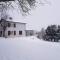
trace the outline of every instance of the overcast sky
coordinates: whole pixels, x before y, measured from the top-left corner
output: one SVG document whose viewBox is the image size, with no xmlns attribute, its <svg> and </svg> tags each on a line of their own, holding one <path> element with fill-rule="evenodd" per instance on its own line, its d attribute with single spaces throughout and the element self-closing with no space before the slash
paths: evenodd
<svg viewBox="0 0 60 60">
<path fill-rule="evenodd" d="M 49 25 L 54 24 L 60 24 L 60 0 L 50 0 L 51 3 L 47 4 L 44 6 L 37 5 L 39 6 L 35 9 L 31 11 L 31 14 L 25 17 L 21 16 L 21 14 L 19 14 L 15 11 L 14 10 L 12 15 L 12 12 L 10 12 L 10 15 L 13 16 L 13 20 L 22 22 L 26 22 L 27 24 L 27 29 L 29 29 L 40 30 L 41 28 L 45 28 Z"/>
</svg>

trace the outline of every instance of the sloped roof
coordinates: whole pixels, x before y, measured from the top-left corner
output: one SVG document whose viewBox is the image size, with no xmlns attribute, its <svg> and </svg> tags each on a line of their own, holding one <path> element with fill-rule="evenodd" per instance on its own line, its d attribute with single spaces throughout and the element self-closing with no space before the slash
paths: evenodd
<svg viewBox="0 0 60 60">
<path fill-rule="evenodd" d="M 12 22 L 16 23 L 27 24 L 25 22 L 21 22 L 17 20 L 7 20 L 8 22 Z"/>
<path fill-rule="evenodd" d="M 16 19 L 9 19 L 5 20 L 8 22 L 12 22 L 17 23 L 26 24 L 25 21 L 20 20 Z M 2 20 L 4 20 L 3 18 Z"/>
<path fill-rule="evenodd" d="M 23 22 L 22 22 L 10 21 L 7 22 L 12 22 L 16 23 L 27 24 Z"/>
</svg>

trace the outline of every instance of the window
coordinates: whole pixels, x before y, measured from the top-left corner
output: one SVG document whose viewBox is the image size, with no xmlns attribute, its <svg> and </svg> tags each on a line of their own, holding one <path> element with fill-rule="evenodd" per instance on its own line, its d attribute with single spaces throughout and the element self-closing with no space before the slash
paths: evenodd
<svg viewBox="0 0 60 60">
<path fill-rule="evenodd" d="M 12 26 L 10 25 L 12 24 L 8 23 L 8 27 Z"/>
<path fill-rule="evenodd" d="M 19 31 L 19 35 L 22 35 L 22 31 Z"/>
<path fill-rule="evenodd" d="M 8 31 L 8 35 L 12 34 L 11 33 L 11 31 Z"/>
<path fill-rule="evenodd" d="M 16 35 L 16 31 L 14 31 L 14 35 Z"/>
<path fill-rule="evenodd" d="M 2 31 L 0 31 L 0 38 L 2 35 Z"/>
<path fill-rule="evenodd" d="M 0 31 L 1 36 L 2 35 L 2 31 Z"/>
<path fill-rule="evenodd" d="M 16 27 L 16 24 L 14 24 L 14 27 Z"/>
</svg>

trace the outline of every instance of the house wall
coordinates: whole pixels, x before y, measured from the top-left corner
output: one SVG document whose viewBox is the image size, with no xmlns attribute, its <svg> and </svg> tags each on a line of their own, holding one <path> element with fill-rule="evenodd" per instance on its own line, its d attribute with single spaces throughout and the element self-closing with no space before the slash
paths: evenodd
<svg viewBox="0 0 60 60">
<path fill-rule="evenodd" d="M 26 28 L 26 24 L 22 23 L 18 23 L 10 22 L 11 26 L 9 28 L 8 26 L 5 32 L 5 36 L 8 37 L 16 37 L 25 36 L 27 34 L 25 32 Z M 19 35 L 19 31 L 22 31 L 22 35 Z M 8 31 L 11 31 L 11 34 L 9 35 L 8 36 Z M 16 35 L 14 35 L 14 31 L 16 31 Z M 14 27 L 14 24 L 16 24 L 16 27 Z"/>
</svg>

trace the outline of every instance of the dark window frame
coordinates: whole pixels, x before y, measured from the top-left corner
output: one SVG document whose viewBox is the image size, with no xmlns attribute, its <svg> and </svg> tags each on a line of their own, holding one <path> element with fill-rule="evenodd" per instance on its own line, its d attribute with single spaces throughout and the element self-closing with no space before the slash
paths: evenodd
<svg viewBox="0 0 60 60">
<path fill-rule="evenodd" d="M 16 24 L 14 22 L 14 27 L 16 27 Z"/>
<path fill-rule="evenodd" d="M 19 35 L 22 35 L 22 31 L 19 31 Z"/>
<path fill-rule="evenodd" d="M 3 32 L 4 31 L 0 31 L 1 36 Z"/>
<path fill-rule="evenodd" d="M 8 27 L 12 26 L 11 25 L 11 23 L 8 23 Z"/>
<path fill-rule="evenodd" d="M 8 31 L 8 35 L 11 35 L 11 31 Z"/>
</svg>

